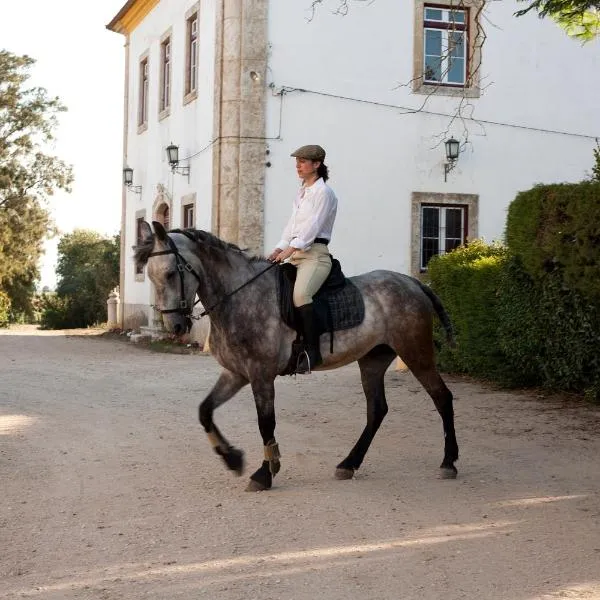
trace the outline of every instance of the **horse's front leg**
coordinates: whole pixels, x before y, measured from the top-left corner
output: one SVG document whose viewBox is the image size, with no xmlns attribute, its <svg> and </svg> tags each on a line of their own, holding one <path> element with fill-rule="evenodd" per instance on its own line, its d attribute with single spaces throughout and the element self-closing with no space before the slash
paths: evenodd
<svg viewBox="0 0 600 600">
<path fill-rule="evenodd" d="M 274 436 L 276 422 L 274 408 L 274 379 L 252 380 L 251 385 L 255 399 L 259 428 L 264 447 L 264 460 L 261 466 L 251 477 L 246 491 L 262 491 L 271 488 L 273 478 L 280 468 L 280 460 L 279 448 Z"/>
<path fill-rule="evenodd" d="M 234 396 L 238 391 L 248 383 L 247 379 L 228 370 L 223 370 L 217 382 L 209 394 L 199 406 L 199 419 L 206 432 L 210 442 L 216 453 L 221 456 L 228 468 L 241 475 L 244 467 L 243 451 L 231 446 L 213 422 L 213 411 Z"/>
</svg>

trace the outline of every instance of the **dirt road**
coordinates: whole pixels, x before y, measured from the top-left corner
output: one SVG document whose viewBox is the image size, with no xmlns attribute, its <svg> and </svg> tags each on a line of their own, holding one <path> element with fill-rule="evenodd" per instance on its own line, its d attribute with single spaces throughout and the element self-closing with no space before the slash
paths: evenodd
<svg viewBox="0 0 600 600">
<path fill-rule="evenodd" d="M 600 599 L 600 410 L 583 404 L 496 391 L 462 379 L 446 378 L 456 397 L 456 428 L 461 451 L 458 480 L 437 479 L 443 444 L 440 420 L 427 396 L 411 374 L 391 370 L 387 377 L 390 411 L 360 471 L 352 482 L 333 479 L 334 466 L 346 455 L 364 425 L 364 404 L 356 365 L 333 372 L 280 380 L 277 384 L 278 438 L 282 453 L 282 469 L 271 492 L 245 493 L 247 477 L 260 463 L 263 454 L 250 392 L 246 389 L 216 413 L 216 421 L 233 444 L 246 450 L 248 471 L 242 479 L 233 477 L 213 454 L 197 420 L 197 405 L 215 382 L 219 367 L 211 357 L 164 354 L 93 336 L 50 335 L 28 329 L 0 333 L 0 599 L 33 598 L 44 600 L 98 599 L 341 600 L 435 600 L 472 599 L 483 600 Z"/>
</svg>

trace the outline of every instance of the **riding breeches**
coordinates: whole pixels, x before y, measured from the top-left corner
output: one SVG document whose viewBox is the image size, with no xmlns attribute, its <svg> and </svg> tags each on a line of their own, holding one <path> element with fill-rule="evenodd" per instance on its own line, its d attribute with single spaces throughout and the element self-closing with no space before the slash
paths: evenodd
<svg viewBox="0 0 600 600">
<path fill-rule="evenodd" d="M 293 294 L 293 300 L 294 306 L 298 307 L 312 303 L 313 296 L 315 295 L 327 278 L 332 268 L 332 264 L 327 245 L 316 243 L 311 246 L 309 250 L 304 251 L 300 250 L 295 251 L 291 256 L 290 263 L 297 268 L 297 274 Z"/>
</svg>

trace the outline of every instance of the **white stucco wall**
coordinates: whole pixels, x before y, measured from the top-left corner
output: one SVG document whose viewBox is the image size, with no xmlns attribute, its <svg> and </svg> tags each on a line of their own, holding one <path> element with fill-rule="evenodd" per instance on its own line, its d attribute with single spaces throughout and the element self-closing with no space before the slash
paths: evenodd
<svg viewBox="0 0 600 600">
<path fill-rule="evenodd" d="M 542 183 L 582 180 L 592 165 L 593 136 L 600 136 L 600 114 L 596 108 L 600 90 L 598 42 L 582 47 L 550 21 L 530 16 L 516 19 L 513 15 L 518 6 L 515 1 L 491 2 L 486 13 L 489 20 L 482 62 L 482 96 L 469 101 L 479 122 L 467 122 L 470 144 L 444 183 L 444 138 L 463 136 L 465 125 L 458 120 L 450 126 L 450 118 L 459 100 L 447 96 L 431 97 L 422 112 L 404 115 L 402 109 L 296 91 L 285 94 L 280 126 L 280 98 L 267 90 L 267 136 L 276 137 L 281 127 L 281 140 L 269 140 L 271 167 L 267 169 L 265 200 L 265 252 L 274 246 L 291 211 L 291 205 L 298 183 L 290 152 L 301 144 L 320 143 L 327 151 L 332 185 L 339 199 L 338 216 L 331 247 L 348 275 L 383 267 L 410 273 L 411 223 L 411 192 L 479 194 L 479 236 L 489 240 L 502 238 L 507 206 L 518 191 Z M 310 2 L 271 0 L 269 11 L 270 54 L 266 85 L 303 89 L 401 107 L 419 108 L 425 96 L 411 93 L 411 86 L 397 87 L 412 79 L 414 19 L 413 3 L 382 0 L 372 3 L 350 3 L 350 12 L 344 17 L 331 14 L 339 0 L 326 0 L 309 23 Z"/>
<path fill-rule="evenodd" d="M 182 227 L 181 198 L 188 194 L 196 192 L 196 228 L 211 230 L 212 184 L 212 148 L 199 152 L 210 143 L 213 136 L 215 40 L 215 3 L 210 0 L 200 2 L 160 2 L 130 35 L 129 62 L 129 80 L 128 131 L 126 149 L 126 162 L 134 171 L 134 184 L 143 186 L 141 196 L 128 191 L 126 218 L 125 303 L 148 305 L 151 297 L 150 283 L 146 277 L 143 281 L 135 281 L 131 247 L 135 244 L 135 214 L 145 208 L 148 222 L 153 218 L 152 210 L 157 196 L 157 185 L 162 184 L 171 197 L 170 227 Z M 184 105 L 184 97 L 186 38 L 186 12 L 195 5 L 199 6 L 198 94 L 196 99 Z M 171 28 L 171 102 L 170 115 L 159 121 L 159 77 L 161 36 Z M 148 126 L 146 131 L 138 134 L 139 63 L 141 56 L 148 51 L 150 69 Z M 165 149 L 171 142 L 179 146 L 180 166 L 191 165 L 190 178 L 172 173 L 167 161 Z M 189 160 L 181 160 L 198 153 Z"/>
</svg>

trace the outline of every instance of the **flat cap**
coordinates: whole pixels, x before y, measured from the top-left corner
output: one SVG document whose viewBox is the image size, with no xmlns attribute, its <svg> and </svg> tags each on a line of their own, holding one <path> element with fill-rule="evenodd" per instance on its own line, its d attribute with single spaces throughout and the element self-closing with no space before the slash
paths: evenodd
<svg viewBox="0 0 600 600">
<path fill-rule="evenodd" d="M 293 157 L 302 158 L 315 161 L 323 162 L 325 158 L 326 154 L 325 150 L 321 146 L 317 145 L 306 145 L 301 147 L 294 151 L 291 155 Z"/>
</svg>

